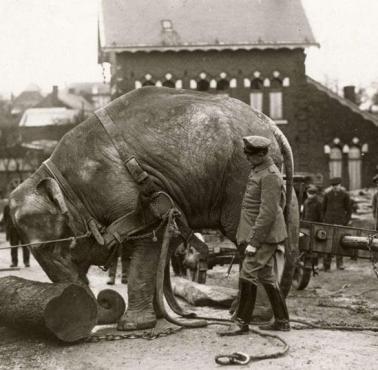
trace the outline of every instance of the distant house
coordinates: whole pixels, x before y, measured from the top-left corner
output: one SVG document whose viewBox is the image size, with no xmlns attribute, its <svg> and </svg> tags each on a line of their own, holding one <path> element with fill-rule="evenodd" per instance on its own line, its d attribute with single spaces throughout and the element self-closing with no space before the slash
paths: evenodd
<svg viewBox="0 0 378 370">
<path fill-rule="evenodd" d="M 17 140 L 7 151 L 3 151 L 0 156 L 0 193 L 6 194 L 38 168 L 42 161 L 50 155 L 58 142 L 64 134 L 91 114 L 94 109 L 93 105 L 80 95 L 73 94 L 67 91 L 59 91 L 57 86 L 54 86 L 51 93 L 41 99 L 31 108 L 24 109 L 18 127 L 14 127 L 14 132 L 17 133 Z"/>
<path fill-rule="evenodd" d="M 313 181 L 326 184 L 331 176 L 342 176 L 344 185 L 351 189 L 370 185 L 378 159 L 378 147 L 375 142 L 378 135 L 378 119 L 372 115 L 361 111 L 354 102 L 354 87 L 346 87 L 344 98 L 338 96 L 321 84 L 306 76 L 305 61 L 305 50 L 309 47 L 318 46 L 300 0 L 176 0 L 162 0 L 155 2 L 148 0 L 102 0 L 99 20 L 99 62 L 111 62 L 111 93 L 113 98 L 136 88 L 150 85 L 199 90 L 217 94 L 222 94 L 239 99 L 270 116 L 287 136 L 293 148 L 296 171 L 313 174 Z"/>
<path fill-rule="evenodd" d="M 68 89 L 67 89 L 69 93 L 82 96 L 85 98 L 93 105 L 94 109 L 98 109 L 104 106 L 110 102 L 110 84 L 102 82 L 81 82 L 79 83 L 75 83 L 69 84 Z"/>
<path fill-rule="evenodd" d="M 52 92 L 49 94 L 37 104 L 33 107 L 42 108 L 54 108 L 63 107 L 68 109 L 72 109 L 81 112 L 84 118 L 94 111 L 93 105 L 84 97 L 80 95 L 74 94 L 66 90 L 60 91 L 57 86 L 53 86 Z"/>
<path fill-rule="evenodd" d="M 25 110 L 34 106 L 40 102 L 43 98 L 39 87 L 35 84 L 31 84 L 16 97 L 12 100 L 11 105 L 12 107 L 10 112 L 14 115 L 18 115 L 22 114 Z"/>
</svg>

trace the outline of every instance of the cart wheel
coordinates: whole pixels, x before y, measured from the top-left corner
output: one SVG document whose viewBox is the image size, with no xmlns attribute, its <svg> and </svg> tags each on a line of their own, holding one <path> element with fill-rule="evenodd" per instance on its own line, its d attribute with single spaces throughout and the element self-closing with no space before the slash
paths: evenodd
<svg viewBox="0 0 378 370">
<path fill-rule="evenodd" d="M 297 290 L 301 290 L 305 289 L 308 285 L 311 277 L 312 272 L 310 268 L 306 267 L 305 266 L 303 259 L 301 259 L 298 263 L 294 271 L 294 274 L 292 284 Z"/>
<path fill-rule="evenodd" d="M 199 267 L 199 263 L 197 262 L 194 270 L 190 270 L 191 274 L 192 281 L 196 282 L 200 284 L 205 284 L 206 282 L 206 278 L 207 276 L 206 271 L 201 271 Z"/>
</svg>

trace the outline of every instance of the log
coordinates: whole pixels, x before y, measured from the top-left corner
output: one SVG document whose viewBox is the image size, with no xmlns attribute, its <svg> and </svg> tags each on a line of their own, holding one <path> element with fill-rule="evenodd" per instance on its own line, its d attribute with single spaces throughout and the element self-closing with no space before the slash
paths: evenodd
<svg viewBox="0 0 378 370">
<path fill-rule="evenodd" d="M 220 308 L 230 308 L 231 304 L 238 293 L 237 289 L 211 285 L 204 285 L 182 278 L 176 277 L 172 280 L 173 294 L 182 298 L 189 303 L 195 306 L 206 306 Z M 272 317 L 272 313 L 269 301 L 263 288 L 259 286 L 257 293 L 256 305 L 253 314 L 253 319 L 259 321 L 264 321 L 268 320 Z"/>
<path fill-rule="evenodd" d="M 113 290 L 109 289 L 104 290 L 100 291 L 97 297 L 98 306 L 98 310 L 97 325 L 103 325 L 117 323 L 118 321 L 124 313 L 126 308 L 125 302 L 121 295 L 117 292 Z"/>
<path fill-rule="evenodd" d="M 218 307 L 229 308 L 232 302 L 237 295 L 238 291 L 236 289 L 216 286 L 205 285 L 201 284 L 181 278 L 176 277 L 172 280 L 173 292 L 176 295 L 185 299 L 189 303 L 195 306 L 203 306 Z"/>
<path fill-rule="evenodd" d="M 97 320 L 97 303 L 95 298 L 87 288 L 78 284 L 68 283 L 46 283 L 28 280 L 14 276 L 0 277 L 0 325 L 42 334 L 47 334 L 65 342 L 74 342 L 88 337 L 96 324 Z"/>
</svg>

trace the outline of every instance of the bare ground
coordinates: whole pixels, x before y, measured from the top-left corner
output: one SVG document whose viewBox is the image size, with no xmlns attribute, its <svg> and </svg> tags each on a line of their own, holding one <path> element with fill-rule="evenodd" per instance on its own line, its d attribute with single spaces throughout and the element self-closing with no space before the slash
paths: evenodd
<svg viewBox="0 0 378 370">
<path fill-rule="evenodd" d="M 239 351 L 251 354 L 272 353 L 281 345 L 276 341 L 253 334 L 230 338 L 221 338 L 215 334 L 222 326 L 211 326 L 201 329 L 185 329 L 171 335 L 153 340 L 135 339 L 64 345 L 35 336 L 31 333 L 27 335 L 0 326 L 0 369 L 55 369 L 59 370 L 104 369 L 215 369 L 220 367 L 213 361 L 216 354 Z M 348 325 L 378 326 L 378 280 L 372 271 L 370 262 L 361 260 L 357 262 L 346 259 L 346 271 L 320 272 L 319 276 L 312 278 L 308 288 L 302 291 L 292 290 L 287 301 L 292 319 L 300 319 L 318 323 L 326 322 L 335 324 Z M 288 353 L 285 357 L 248 364 L 246 368 L 264 369 L 378 369 L 378 333 L 370 331 L 352 332 L 306 329 L 279 334 L 291 346 Z M 235 266 L 229 280 L 224 279 L 226 268 L 218 266 L 209 272 L 208 284 L 236 287 L 237 281 L 237 269 Z M 49 281 L 33 259 L 32 259 L 32 267 L 15 272 L 0 272 L 0 277 L 11 274 L 34 280 Z M 108 287 L 106 283 L 106 274 L 94 267 L 90 272 L 91 285 L 95 292 Z M 228 317 L 227 310 L 195 307 L 191 309 L 205 316 Z M 2 250 L 0 254 L 0 268 L 8 267 L 10 259 L 9 250 Z M 117 281 L 116 290 L 126 295 L 128 289 Z M 0 233 L 0 245 L 4 246 L 3 237 Z"/>
</svg>

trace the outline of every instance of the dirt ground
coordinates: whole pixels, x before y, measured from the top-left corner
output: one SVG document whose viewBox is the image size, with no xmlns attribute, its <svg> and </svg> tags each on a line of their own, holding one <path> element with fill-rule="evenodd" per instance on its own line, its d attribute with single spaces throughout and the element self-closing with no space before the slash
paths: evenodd
<svg viewBox="0 0 378 370">
<path fill-rule="evenodd" d="M 136 339 L 67 345 L 63 345 L 32 335 L 26 335 L 0 326 L 0 369 L 55 369 L 59 370 L 104 369 L 215 369 L 222 367 L 214 362 L 214 355 L 239 351 L 251 354 L 265 354 L 277 350 L 280 345 L 277 341 L 263 338 L 253 333 L 233 338 L 220 338 L 215 332 L 223 327 L 217 325 L 199 329 L 185 329 L 171 335 L 152 340 Z M 378 326 L 378 280 L 373 273 L 370 262 L 365 260 L 354 261 L 345 258 L 346 271 L 320 272 L 319 276 L 313 277 L 308 287 L 302 291 L 292 290 L 288 298 L 288 305 L 292 319 L 306 320 L 315 323 L 330 323 L 344 325 Z M 251 363 L 245 367 L 257 369 L 378 369 L 378 333 L 373 331 L 355 332 L 305 329 L 279 334 L 290 346 L 288 354 L 281 358 Z M 217 266 L 208 273 L 208 284 L 237 287 L 237 268 L 234 267 L 229 280 L 225 279 L 226 266 Z M 49 281 L 33 258 L 31 267 L 9 272 L 0 272 L 0 277 L 14 275 L 34 280 Z M 89 274 L 92 288 L 95 292 L 109 287 L 106 283 L 106 274 L 94 267 Z M 194 307 L 193 311 L 206 316 L 228 317 L 227 310 Z M 0 269 L 9 266 L 10 260 L 9 250 L 1 250 L 0 255 Z M 125 295 L 128 289 L 117 280 L 114 289 Z M 4 234 L 0 234 L 0 246 L 5 246 Z M 19 259 L 23 259 L 19 250 Z M 300 326 L 294 323 L 294 327 Z"/>
</svg>

